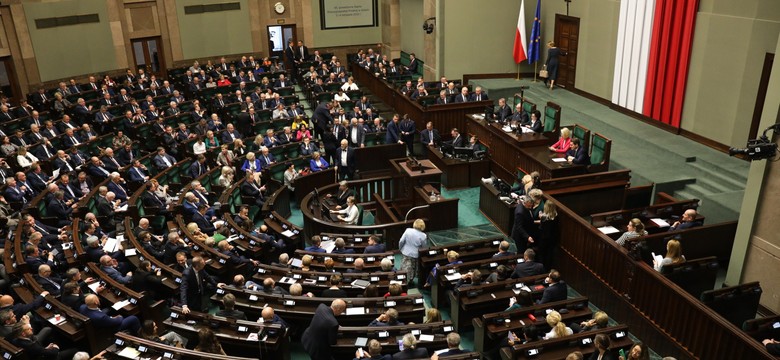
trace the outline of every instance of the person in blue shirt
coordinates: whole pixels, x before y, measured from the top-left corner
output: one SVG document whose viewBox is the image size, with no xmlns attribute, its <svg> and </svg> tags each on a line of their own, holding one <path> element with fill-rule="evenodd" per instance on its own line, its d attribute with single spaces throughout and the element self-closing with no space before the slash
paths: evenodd
<svg viewBox="0 0 780 360">
<path fill-rule="evenodd" d="M 316 235 L 311 237 L 311 246 L 305 248 L 304 250 L 306 251 L 324 253 L 328 252 L 323 248 L 320 247 L 321 241 L 321 240 L 320 236 Z"/>
</svg>

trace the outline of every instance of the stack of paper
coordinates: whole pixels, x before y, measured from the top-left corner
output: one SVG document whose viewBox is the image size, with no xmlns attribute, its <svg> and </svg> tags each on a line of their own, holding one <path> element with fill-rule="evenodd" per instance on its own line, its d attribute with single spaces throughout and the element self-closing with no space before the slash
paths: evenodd
<svg viewBox="0 0 780 360">
<path fill-rule="evenodd" d="M 610 234 L 619 232 L 620 231 L 616 228 L 612 226 L 606 226 L 602 227 L 599 227 L 598 230 L 602 232 L 604 234 Z"/>
<path fill-rule="evenodd" d="M 108 238 L 105 243 L 103 247 L 103 250 L 109 253 L 116 252 L 119 248 L 120 242 L 118 239 L 112 238 Z"/>
<path fill-rule="evenodd" d="M 122 300 L 124 301 L 119 301 L 113 304 L 112 307 L 113 309 L 118 310 L 130 304 L 130 301 L 128 300 Z"/>
<path fill-rule="evenodd" d="M 139 351 L 134 348 L 130 347 L 125 347 L 123 350 L 116 354 L 118 355 L 118 356 L 131 359 L 137 359 L 141 354 Z"/>
<path fill-rule="evenodd" d="M 296 234 L 294 232 L 288 229 L 284 231 L 280 234 L 286 237 L 292 237 Z"/>
<path fill-rule="evenodd" d="M 346 315 L 361 315 L 366 314 L 366 309 L 363 307 L 354 307 L 350 308 L 347 308 L 346 311 Z"/>
<path fill-rule="evenodd" d="M 445 278 L 449 281 L 456 281 L 461 278 L 461 274 L 456 272 L 451 274 L 445 275 Z"/>
<path fill-rule="evenodd" d="M 660 218 L 651 218 L 653 219 L 649 219 L 653 222 L 658 226 L 661 227 L 669 227 L 670 225 L 668 222 Z"/>
</svg>

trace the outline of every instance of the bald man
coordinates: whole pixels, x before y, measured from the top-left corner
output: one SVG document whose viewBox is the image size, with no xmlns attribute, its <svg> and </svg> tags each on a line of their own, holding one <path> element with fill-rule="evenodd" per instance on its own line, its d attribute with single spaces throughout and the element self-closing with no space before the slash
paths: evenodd
<svg viewBox="0 0 780 360">
<path fill-rule="evenodd" d="M 303 347 L 310 356 L 312 360 L 332 360 L 331 346 L 336 344 L 337 336 L 339 325 L 336 317 L 344 313 L 346 309 L 346 304 L 344 300 L 340 299 L 334 299 L 330 306 L 323 304 L 318 306 L 309 326 L 303 334 L 302 339 Z"/>
<path fill-rule="evenodd" d="M 287 323 L 280 317 L 276 315 L 273 308 L 267 305 L 261 312 L 261 319 L 263 323 L 268 324 L 280 324 L 282 327 L 282 329 L 287 329 L 288 327 Z"/>
<path fill-rule="evenodd" d="M 702 222 L 697 220 L 696 221 L 697 215 L 697 211 L 694 209 L 687 209 L 683 214 L 680 220 L 675 222 L 670 228 L 669 230 L 672 231 L 678 230 L 682 230 L 695 227 L 702 226 Z"/>
<path fill-rule="evenodd" d="M 112 317 L 99 308 L 100 301 L 97 295 L 90 294 L 85 297 L 85 304 L 81 305 L 80 309 L 80 313 L 90 318 L 93 324 L 98 332 L 106 330 L 110 333 L 114 333 L 120 331 L 128 331 L 133 335 L 137 334 L 141 326 L 138 318 L 134 316 L 125 317 L 118 315 Z"/>
<path fill-rule="evenodd" d="M 44 304 L 44 298 L 49 295 L 49 291 L 43 291 L 35 297 L 33 301 L 27 304 L 23 303 L 15 304 L 14 299 L 10 295 L 6 295 L 0 296 L 0 311 L 5 310 L 12 310 L 15 315 L 17 319 L 21 319 L 24 315 L 38 308 Z"/>
</svg>

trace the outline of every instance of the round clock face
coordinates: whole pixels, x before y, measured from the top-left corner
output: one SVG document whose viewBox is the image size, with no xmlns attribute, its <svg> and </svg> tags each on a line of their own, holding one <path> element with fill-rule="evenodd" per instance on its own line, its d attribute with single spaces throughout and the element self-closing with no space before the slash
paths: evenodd
<svg viewBox="0 0 780 360">
<path fill-rule="evenodd" d="M 274 6 L 275 11 L 279 14 L 280 14 L 284 13 L 285 9 L 285 7 L 281 2 L 277 2 Z"/>
</svg>

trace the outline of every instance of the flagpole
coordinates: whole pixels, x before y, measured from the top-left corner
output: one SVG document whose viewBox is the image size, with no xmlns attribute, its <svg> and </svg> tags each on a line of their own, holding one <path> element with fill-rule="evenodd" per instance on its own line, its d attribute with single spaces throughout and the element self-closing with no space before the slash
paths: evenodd
<svg viewBox="0 0 780 360">
<path fill-rule="evenodd" d="M 537 82 L 537 78 L 538 72 L 537 73 L 538 62 L 535 62 L 534 65 L 534 78 L 533 82 Z"/>
<path fill-rule="evenodd" d="M 516 64 L 517 68 L 517 76 L 516 80 L 520 80 L 520 64 L 518 64 L 520 63 Z"/>
</svg>

